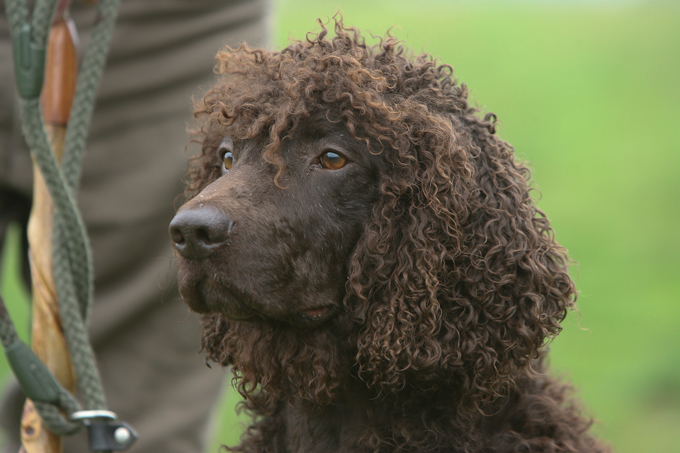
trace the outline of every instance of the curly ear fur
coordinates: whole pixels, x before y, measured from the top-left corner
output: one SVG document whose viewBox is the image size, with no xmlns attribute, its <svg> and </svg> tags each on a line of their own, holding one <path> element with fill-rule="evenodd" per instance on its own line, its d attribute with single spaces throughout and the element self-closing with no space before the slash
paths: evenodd
<svg viewBox="0 0 680 453">
<path fill-rule="evenodd" d="M 431 113 L 424 103 L 417 111 L 422 117 L 405 119 L 413 125 L 409 145 L 385 156 L 393 156 L 381 184 L 382 197 L 351 261 L 346 305 L 363 326 L 357 341 L 361 376 L 372 385 L 391 391 L 409 384 L 426 390 L 441 383 L 442 378 L 460 387 L 475 409 L 503 393 L 503 389 L 536 357 L 545 340 L 556 335 L 576 292 L 568 274 L 566 253 L 555 241 L 548 221 L 532 202 L 528 187 L 529 169 L 513 160 L 513 149 L 493 135 L 495 117 L 489 115 L 481 121 L 467 105 L 464 85 L 451 104 L 465 107 L 457 112 Z"/>
</svg>

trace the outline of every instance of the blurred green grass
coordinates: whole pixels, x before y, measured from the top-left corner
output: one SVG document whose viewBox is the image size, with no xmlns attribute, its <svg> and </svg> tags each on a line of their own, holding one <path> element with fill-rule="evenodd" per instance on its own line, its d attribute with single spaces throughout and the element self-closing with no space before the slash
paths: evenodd
<svg viewBox="0 0 680 453">
<path fill-rule="evenodd" d="M 340 9 L 347 23 L 380 36 L 394 24 L 393 33 L 418 51 L 423 50 L 454 66 L 456 76 L 471 87 L 473 98 L 482 109 L 495 112 L 502 123 L 500 135 L 514 145 L 518 158 L 530 161 L 534 180 L 542 195 L 538 203 L 551 220 L 558 238 L 578 264 L 571 268 L 579 290 L 579 313 L 573 313 L 565 320 L 563 333 L 552 343 L 551 362 L 557 373 L 573 381 L 588 411 L 598 420 L 594 430 L 622 453 L 647 451 L 680 453 L 680 227 L 680 2 L 553 2 L 533 0 L 463 2 L 438 0 L 416 2 L 403 0 L 279 0 L 274 4 L 275 48 L 284 46 L 288 36 L 300 38 L 317 27 L 316 18 L 328 19 Z M 217 418 L 220 432 L 208 451 L 216 451 L 218 442 L 233 443 L 238 439 L 240 422 L 232 415 L 235 398 L 232 392 L 220 407 Z M 16 274 L 3 276 L 2 290 L 7 300 L 17 300 Z"/>
<path fill-rule="evenodd" d="M 6 306 L 11 316 L 18 334 L 21 338 L 30 343 L 30 293 L 20 278 L 19 255 L 20 232 L 17 225 L 10 225 L 9 230 L 4 242 L 4 247 L 0 247 L 1 252 L 0 259 L 0 293 L 5 301 Z M 9 368 L 5 355 L 0 353 L 0 383 L 8 376 Z"/>
</svg>

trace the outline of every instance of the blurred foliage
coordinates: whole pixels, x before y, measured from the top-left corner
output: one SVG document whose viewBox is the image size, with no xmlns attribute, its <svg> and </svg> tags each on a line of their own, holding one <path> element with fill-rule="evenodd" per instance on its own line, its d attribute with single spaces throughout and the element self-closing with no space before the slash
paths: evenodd
<svg viewBox="0 0 680 453">
<path fill-rule="evenodd" d="M 558 240 L 567 247 L 575 264 L 572 269 L 579 291 L 579 313 L 572 313 L 564 323 L 565 330 L 551 345 L 551 361 L 556 372 L 573 382 L 588 412 L 597 419 L 596 432 L 622 453 L 645 451 L 680 452 L 680 227 L 680 18 L 680 1 L 566 1 L 516 0 L 512 1 L 396 0 L 276 0 L 273 19 L 275 48 L 284 46 L 288 37 L 304 38 L 306 32 L 318 30 L 317 18 L 327 21 L 340 9 L 347 23 L 380 36 L 388 30 L 418 52 L 425 51 L 454 66 L 457 78 L 471 87 L 473 100 L 485 111 L 495 111 L 502 124 L 499 135 L 514 145 L 518 158 L 530 161 L 540 206 L 551 220 Z M 232 392 L 219 409 L 220 433 L 209 451 L 216 451 L 217 442 L 233 443 L 238 437 L 240 422 L 232 417 L 235 398 Z M 1 286 L 7 300 L 17 286 L 6 275 Z"/>
</svg>

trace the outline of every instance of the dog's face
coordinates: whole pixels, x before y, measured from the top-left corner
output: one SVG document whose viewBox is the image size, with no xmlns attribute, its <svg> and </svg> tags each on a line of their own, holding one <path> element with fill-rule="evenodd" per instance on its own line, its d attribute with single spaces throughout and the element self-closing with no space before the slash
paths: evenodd
<svg viewBox="0 0 680 453">
<path fill-rule="evenodd" d="M 170 226 L 170 234 L 178 254 L 180 292 L 191 309 L 200 313 L 219 313 L 236 320 L 259 318 L 272 319 L 296 325 L 314 326 L 333 316 L 340 307 L 345 291 L 348 260 L 371 212 L 378 192 L 379 159 L 366 149 L 366 144 L 357 140 L 343 127 L 319 117 L 310 120 L 282 142 L 276 153 L 277 166 L 263 155 L 265 137 L 237 141 L 229 136 L 205 138 L 219 141 L 215 157 L 221 165 L 221 175 L 180 209 Z"/>
</svg>

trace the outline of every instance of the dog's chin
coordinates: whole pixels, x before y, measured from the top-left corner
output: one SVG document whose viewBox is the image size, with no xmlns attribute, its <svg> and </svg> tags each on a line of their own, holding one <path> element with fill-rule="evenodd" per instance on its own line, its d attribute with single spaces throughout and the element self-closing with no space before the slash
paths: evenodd
<svg viewBox="0 0 680 453">
<path fill-rule="evenodd" d="M 255 303 L 242 291 L 220 284 L 216 285 L 208 280 L 203 279 L 197 281 L 180 283 L 180 293 L 188 307 L 193 311 L 200 314 L 219 313 L 230 319 L 238 321 L 261 320 L 270 321 L 276 323 L 284 323 L 302 327 L 315 327 L 334 317 L 337 313 L 337 306 L 333 304 L 328 304 L 311 307 L 300 307 L 282 310 L 267 310 L 266 307 L 272 307 L 278 304 L 260 303 L 265 308 L 259 309 L 254 308 Z"/>
<path fill-rule="evenodd" d="M 258 317 L 258 311 L 255 309 L 232 290 L 222 285 L 216 286 L 212 284 L 209 280 L 200 280 L 188 284 L 180 282 L 179 289 L 181 295 L 187 305 L 191 310 L 200 314 L 219 313 L 231 319 L 238 320 L 246 320 Z"/>
</svg>

